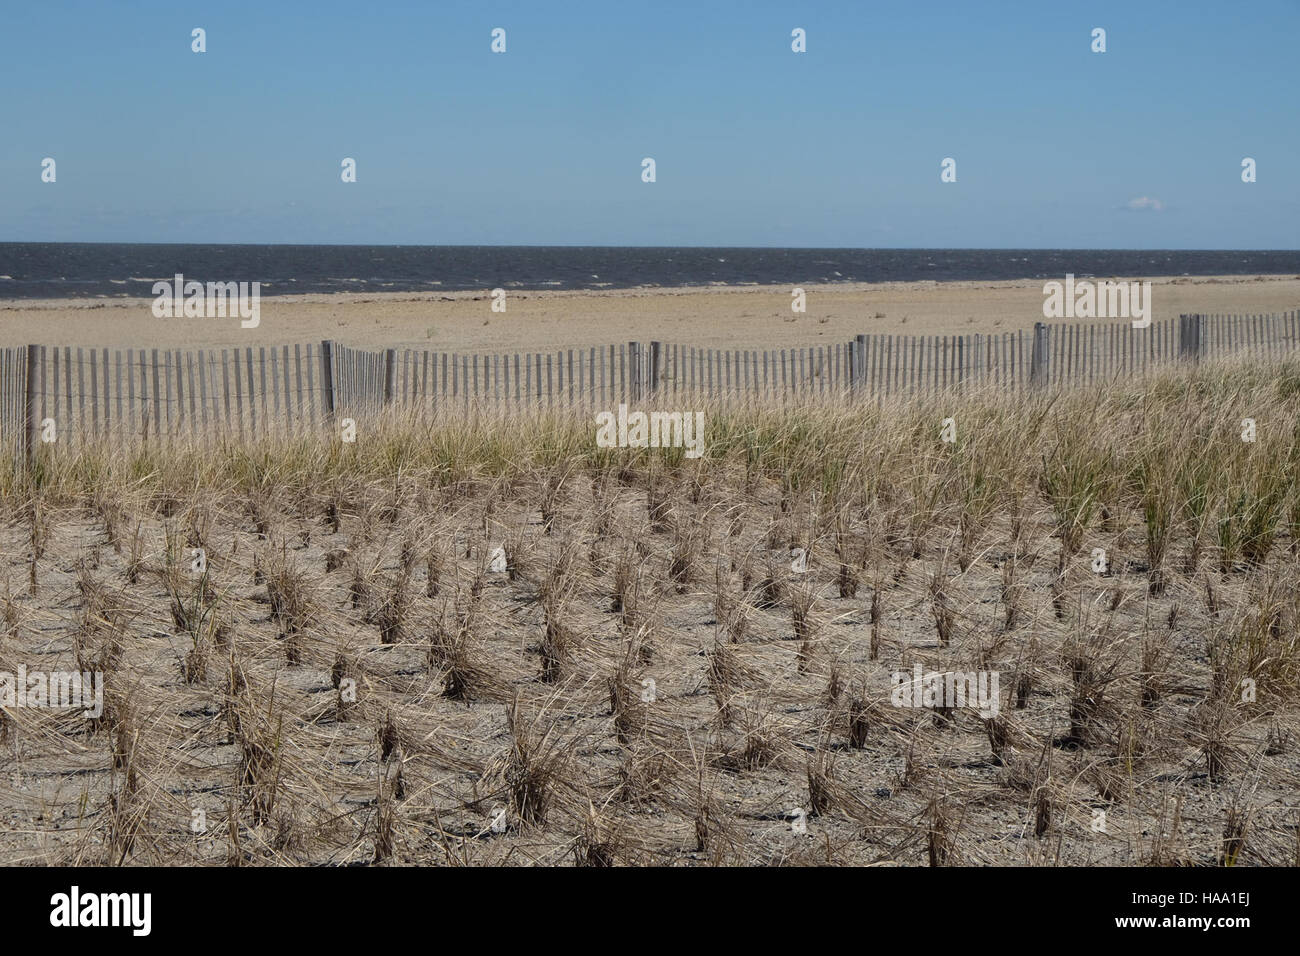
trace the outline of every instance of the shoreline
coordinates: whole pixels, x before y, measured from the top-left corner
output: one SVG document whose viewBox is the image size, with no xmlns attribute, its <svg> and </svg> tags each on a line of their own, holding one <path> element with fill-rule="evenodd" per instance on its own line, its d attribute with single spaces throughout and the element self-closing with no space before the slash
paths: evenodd
<svg viewBox="0 0 1300 956">
<path fill-rule="evenodd" d="M 685 295 L 707 293 L 744 293 L 786 291 L 797 286 L 808 291 L 865 292 L 910 288 L 1021 288 L 1064 279 L 1058 276 L 987 280 L 971 279 L 889 280 L 877 282 L 731 283 L 722 282 L 688 285 L 643 285 L 615 288 L 550 289 L 506 284 L 502 286 L 510 295 L 541 298 L 568 297 L 634 297 L 648 295 Z M 490 296 L 492 289 L 479 289 L 377 292 L 326 292 L 262 291 L 262 298 L 326 302 L 483 300 Z M 1300 273 L 1271 273 L 1196 275 L 1153 275 L 1140 277 L 1074 272 L 1075 280 L 1106 281 L 1149 281 L 1154 285 L 1210 285 L 1300 281 Z M 152 297 L 124 295 L 118 296 L 103 295 L 60 297 L 0 297 L 0 312 L 26 308 L 99 308 L 110 303 L 131 305 L 152 303 Z"/>
</svg>

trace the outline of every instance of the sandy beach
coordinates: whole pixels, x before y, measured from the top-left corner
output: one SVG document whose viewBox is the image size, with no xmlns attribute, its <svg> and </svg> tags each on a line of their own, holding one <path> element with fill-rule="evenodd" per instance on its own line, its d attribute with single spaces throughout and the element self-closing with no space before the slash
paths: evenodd
<svg viewBox="0 0 1300 956">
<path fill-rule="evenodd" d="M 859 333 L 932 334 L 988 333 L 1030 328 L 1042 317 L 1043 279 L 996 282 L 925 282 L 806 286 L 807 312 L 793 314 L 789 286 L 670 288 L 570 292 L 508 291 L 505 313 L 493 312 L 486 292 L 415 294 L 346 294 L 263 297 L 257 329 L 242 329 L 238 319 L 154 318 L 151 299 L 0 300 L 0 343 L 10 345 L 174 347 L 292 344 L 329 339 L 362 348 L 397 347 L 461 351 L 524 351 L 654 339 L 708 347 L 816 345 L 843 341 Z M 1158 321 L 1189 312 L 1240 314 L 1282 312 L 1300 307 L 1300 276 L 1152 277 L 1153 318 Z"/>
</svg>

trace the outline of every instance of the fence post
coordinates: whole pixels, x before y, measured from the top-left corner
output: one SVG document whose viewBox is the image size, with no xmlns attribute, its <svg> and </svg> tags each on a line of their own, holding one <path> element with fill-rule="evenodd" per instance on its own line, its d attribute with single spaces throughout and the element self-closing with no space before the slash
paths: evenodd
<svg viewBox="0 0 1300 956">
<path fill-rule="evenodd" d="M 662 343 L 653 339 L 650 343 L 650 391 L 652 395 L 658 393 L 662 368 Z"/>
<path fill-rule="evenodd" d="M 864 391 L 867 384 L 867 334 L 858 334 L 854 341 L 856 346 L 858 379 L 855 385 L 855 390 Z"/>
<path fill-rule="evenodd" d="M 640 342 L 628 342 L 628 380 L 626 384 L 630 402 L 639 402 L 641 398 L 640 353 Z"/>
<path fill-rule="evenodd" d="M 332 340 L 323 340 L 321 344 L 322 374 L 322 388 L 324 399 L 324 415 L 326 423 L 332 425 L 335 419 L 336 405 L 336 397 L 334 377 L 334 344 Z"/>
<path fill-rule="evenodd" d="M 1040 387 L 1047 385 L 1049 370 L 1048 366 L 1049 348 L 1049 328 L 1045 323 L 1036 322 L 1034 328 L 1030 372 L 1030 385 Z"/>
<path fill-rule="evenodd" d="M 1197 341 L 1195 316 L 1187 314 L 1179 314 L 1179 337 L 1177 353 L 1180 362 L 1196 361 Z"/>
<path fill-rule="evenodd" d="M 384 369 L 383 392 L 385 405 L 391 405 L 394 399 L 395 382 L 396 348 L 385 349 L 384 356 Z M 477 364 L 474 370 L 477 374 Z"/>
<path fill-rule="evenodd" d="M 37 407 L 38 362 L 41 346 L 28 344 L 25 351 L 25 369 L 26 373 L 25 390 L 25 426 L 23 431 L 22 452 L 24 461 L 29 468 L 34 464 L 38 442 L 36 435 L 38 428 Z"/>
<path fill-rule="evenodd" d="M 1197 314 L 1187 315 L 1187 330 L 1188 358 L 1194 363 L 1198 363 L 1201 355 L 1201 315 Z"/>
</svg>

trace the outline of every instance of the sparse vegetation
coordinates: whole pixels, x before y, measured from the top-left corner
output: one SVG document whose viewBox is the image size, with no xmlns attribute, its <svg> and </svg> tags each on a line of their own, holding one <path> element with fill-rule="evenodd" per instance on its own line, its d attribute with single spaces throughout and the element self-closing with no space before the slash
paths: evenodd
<svg viewBox="0 0 1300 956">
<path fill-rule="evenodd" d="M 589 417 L 560 413 L 503 419 L 363 421 L 355 444 L 309 437 L 49 454 L 34 468 L 0 472 L 0 671 L 72 668 L 106 673 L 105 715 L 91 724 L 65 710 L 0 709 L 0 810 L 29 823 L 0 831 L 0 862 L 75 864 L 730 864 L 895 862 L 908 865 L 1193 863 L 1240 866 L 1293 863 L 1300 812 L 1300 548 L 1300 364 L 1220 365 L 1068 393 L 709 408 L 705 458 L 688 461 L 678 449 L 596 449 Z M 891 707 L 892 674 L 926 668 L 1001 673 L 1000 711 Z M 941 419 L 957 418 L 957 444 L 940 441 Z M 1259 422 L 1258 442 L 1240 440 L 1244 417 Z M 188 548 L 206 549 L 206 570 L 192 572 Z"/>
</svg>

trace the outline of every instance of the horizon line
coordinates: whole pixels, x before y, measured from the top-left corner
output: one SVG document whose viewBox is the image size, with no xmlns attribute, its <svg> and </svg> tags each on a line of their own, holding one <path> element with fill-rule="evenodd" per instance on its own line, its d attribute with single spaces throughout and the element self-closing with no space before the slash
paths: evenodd
<svg viewBox="0 0 1300 956">
<path fill-rule="evenodd" d="M 93 240 L 40 240 L 0 239 L 0 245 L 130 245 L 153 246 L 312 246 L 400 248 L 564 248 L 621 249 L 682 249 L 872 251 L 940 251 L 945 252 L 978 251 L 1081 252 L 1092 251 L 1119 252 L 1194 252 L 1293 253 L 1300 252 L 1300 246 L 1276 248 L 1240 247 L 1119 247 L 1097 246 L 938 246 L 916 245 L 882 246 L 804 245 L 731 245 L 697 244 L 659 245 L 565 243 L 431 243 L 280 241 L 258 242 L 207 241 Z"/>
</svg>

